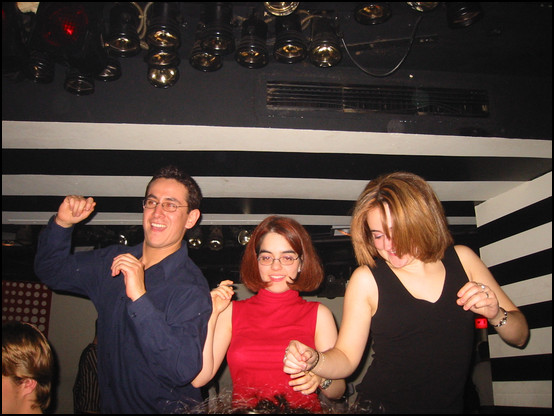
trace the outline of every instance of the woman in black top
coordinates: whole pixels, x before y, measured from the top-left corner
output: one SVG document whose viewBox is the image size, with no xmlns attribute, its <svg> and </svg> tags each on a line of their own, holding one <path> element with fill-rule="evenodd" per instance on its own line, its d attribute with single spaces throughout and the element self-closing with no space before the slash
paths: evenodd
<svg viewBox="0 0 554 416">
<path fill-rule="evenodd" d="M 463 390 L 470 368 L 470 361 L 473 344 L 473 314 L 479 314 L 487 318 L 503 340 L 512 345 L 522 348 L 528 340 L 529 330 L 525 317 L 503 291 L 481 259 L 468 247 L 453 244 L 441 203 L 428 183 L 412 173 L 398 172 L 378 177 L 367 185 L 357 201 L 352 218 L 351 231 L 354 250 L 359 266 L 352 275 L 345 294 L 343 316 L 336 346 L 324 353 L 316 351 L 296 341 L 291 341 L 284 357 L 284 372 L 311 371 L 325 378 L 346 378 L 358 368 L 369 337 L 374 341 L 374 357 L 366 376 L 358 387 L 359 411 L 397 413 L 461 413 L 463 409 Z"/>
</svg>

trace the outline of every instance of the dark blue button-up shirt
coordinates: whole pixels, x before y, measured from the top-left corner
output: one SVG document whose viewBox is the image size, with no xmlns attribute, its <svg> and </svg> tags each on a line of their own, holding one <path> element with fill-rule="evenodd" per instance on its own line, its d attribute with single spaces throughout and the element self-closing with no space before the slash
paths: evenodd
<svg viewBox="0 0 554 416">
<path fill-rule="evenodd" d="M 127 298 L 123 275 L 112 277 L 110 268 L 114 257 L 123 253 L 129 253 L 139 259 L 142 255 L 142 244 L 132 247 L 117 245 L 86 252 L 70 253 L 72 228 L 67 229 L 56 225 L 52 217 L 47 227 L 40 233 L 35 261 L 35 271 L 39 279 L 55 291 L 65 291 L 86 296 L 92 300 L 98 312 L 98 373 L 103 413 L 182 413 L 202 400 L 200 391 L 189 384 L 202 368 L 202 351 L 206 336 L 207 324 L 212 308 L 208 284 L 201 271 L 188 256 L 188 251 L 185 243 L 179 250 L 145 271 L 146 293 L 134 302 Z"/>
</svg>

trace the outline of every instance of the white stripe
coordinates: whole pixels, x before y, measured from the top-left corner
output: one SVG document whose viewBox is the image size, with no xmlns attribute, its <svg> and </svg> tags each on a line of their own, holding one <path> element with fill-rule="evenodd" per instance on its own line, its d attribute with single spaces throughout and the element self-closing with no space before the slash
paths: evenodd
<svg viewBox="0 0 554 416">
<path fill-rule="evenodd" d="M 546 140 L 518 139 L 391 133 L 355 132 L 295 129 L 234 127 L 123 124 L 2 121 L 2 147 L 25 149 L 84 149 L 139 150 L 194 150 L 332 153 L 464 156 L 529 157 L 552 158 L 552 141 Z"/>
<path fill-rule="evenodd" d="M 480 248 L 480 256 L 484 263 L 489 267 L 499 264 L 544 250 L 552 248 L 552 224 L 551 222 L 495 242 Z"/>
<path fill-rule="evenodd" d="M 489 335 L 488 339 L 490 352 L 490 358 L 522 357 L 531 355 L 548 354 L 552 354 L 552 327 L 546 327 L 542 328 L 530 329 L 530 335 L 529 342 L 523 350 L 509 345 L 501 339 L 498 334 Z"/>
<path fill-rule="evenodd" d="M 544 408 L 552 408 L 552 380 L 544 381 L 525 381 L 503 382 L 493 382 L 494 401 L 494 405 L 499 406 L 531 407 Z"/>
<path fill-rule="evenodd" d="M 549 301 L 552 301 L 552 274 L 542 276 L 502 286 L 503 290 L 514 303 L 518 307 L 526 305 Z"/>
<path fill-rule="evenodd" d="M 271 214 L 206 214 L 202 213 L 202 225 L 257 225 L 265 218 Z M 93 225 L 142 225 L 142 213 L 98 213 L 86 224 Z M 349 229 L 351 216 L 300 215 L 288 214 L 281 214 L 285 216 L 294 218 L 303 225 L 326 225 L 342 229 Z M 55 213 L 39 212 L 16 212 L 2 211 L 2 224 L 11 224 L 15 225 L 19 224 L 40 225 L 46 224 L 50 217 Z M 458 225 L 474 225 L 473 218 L 468 218 L 467 223 L 462 223 L 457 219 Z M 280 215 L 277 212 L 272 214 Z"/>
<path fill-rule="evenodd" d="M 364 180 L 320 179 L 300 178 L 214 177 L 195 177 L 205 197 L 264 198 L 287 198 L 355 201 L 368 182 Z M 150 177 L 110 176 L 42 175 L 2 175 L 2 195 L 33 195 L 37 196 L 78 194 L 90 196 L 105 196 L 138 197 L 143 195 Z M 430 184 L 441 201 L 482 201 L 504 192 L 520 184 L 522 182 L 438 182 L 431 181 Z"/>
<path fill-rule="evenodd" d="M 257 225 L 265 218 L 271 214 L 202 214 L 202 225 Z M 25 225 L 45 225 L 55 212 L 8 212 L 4 211 L 2 214 L 2 224 Z M 98 213 L 86 224 L 91 225 L 142 225 L 142 213 Z M 303 215 L 281 214 L 287 217 L 292 217 L 304 225 L 326 225 L 349 228 L 351 217 L 345 216 Z M 277 212 L 272 214 L 280 215 Z"/>
<path fill-rule="evenodd" d="M 478 221 L 478 226 L 481 226 L 537 202 L 552 196 L 552 171 L 540 177 L 520 185 L 509 192 L 494 197 L 489 200 L 477 205 L 475 209 Z"/>
</svg>

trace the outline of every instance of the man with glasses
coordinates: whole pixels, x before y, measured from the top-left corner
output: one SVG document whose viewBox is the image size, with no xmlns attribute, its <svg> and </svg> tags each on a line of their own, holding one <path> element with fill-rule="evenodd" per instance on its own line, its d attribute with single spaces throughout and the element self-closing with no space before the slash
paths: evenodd
<svg viewBox="0 0 554 416">
<path fill-rule="evenodd" d="M 35 266 L 36 275 L 51 288 L 90 297 L 98 312 L 98 371 L 102 413 L 182 413 L 202 400 L 200 392 L 190 384 L 202 367 L 202 351 L 206 336 L 208 320 L 212 311 L 211 298 L 208 284 L 201 271 L 191 260 L 183 240 L 186 230 L 192 228 L 200 217 L 201 190 L 193 178 L 177 168 L 169 166 L 158 171 L 148 184 L 143 202 L 143 216 L 144 242 L 133 247 L 117 245 L 91 251 L 71 254 L 71 236 L 74 225 L 88 218 L 94 210 L 96 203 L 93 198 L 71 195 L 66 197 L 39 237 Z"/>
</svg>

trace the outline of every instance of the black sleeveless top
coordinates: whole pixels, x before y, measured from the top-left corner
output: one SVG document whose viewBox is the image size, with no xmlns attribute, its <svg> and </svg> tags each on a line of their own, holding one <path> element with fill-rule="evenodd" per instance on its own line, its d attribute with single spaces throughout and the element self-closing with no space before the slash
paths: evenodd
<svg viewBox="0 0 554 416">
<path fill-rule="evenodd" d="M 462 413 L 464 389 L 470 368 L 474 342 L 474 314 L 457 305 L 457 291 L 469 280 L 453 247 L 448 247 L 442 261 L 447 271 L 441 297 L 434 303 L 414 298 L 407 290 L 386 263 L 379 258 L 376 266 L 372 271 L 377 283 L 379 295 L 377 311 L 371 322 L 370 340 L 373 340 L 373 360 L 363 380 L 357 387 L 360 411 L 395 413 Z"/>
</svg>

